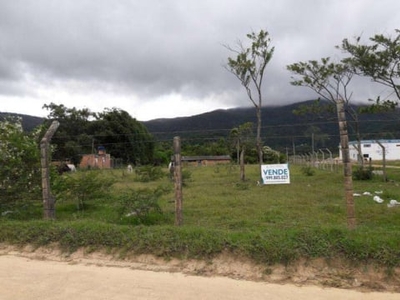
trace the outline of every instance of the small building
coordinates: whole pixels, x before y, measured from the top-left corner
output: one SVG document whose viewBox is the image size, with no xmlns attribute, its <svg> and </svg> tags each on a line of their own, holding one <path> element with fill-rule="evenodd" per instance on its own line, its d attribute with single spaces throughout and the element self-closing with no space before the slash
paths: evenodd
<svg viewBox="0 0 400 300">
<path fill-rule="evenodd" d="M 221 164 L 226 164 L 231 162 L 231 157 L 228 155 L 221 155 L 219 156 L 182 156 L 181 159 L 182 164 L 198 166 L 203 166 Z"/>
<path fill-rule="evenodd" d="M 106 169 L 110 169 L 112 166 L 112 160 L 110 154 L 107 154 L 104 146 L 99 146 L 97 150 L 97 154 L 86 154 L 82 155 L 81 161 L 79 166 L 81 167 L 79 168 L 89 168 Z"/>
<path fill-rule="evenodd" d="M 400 160 L 400 139 L 394 139 L 392 140 L 361 140 L 361 150 L 364 160 L 383 160 L 383 150 L 382 145 L 385 150 L 385 160 Z M 350 159 L 353 161 L 357 161 L 358 157 L 358 153 L 357 149 L 358 141 L 349 141 L 349 149 Z M 342 159 L 342 154 L 339 150 L 340 155 L 340 159 Z M 339 145 L 339 149 L 341 148 Z"/>
</svg>

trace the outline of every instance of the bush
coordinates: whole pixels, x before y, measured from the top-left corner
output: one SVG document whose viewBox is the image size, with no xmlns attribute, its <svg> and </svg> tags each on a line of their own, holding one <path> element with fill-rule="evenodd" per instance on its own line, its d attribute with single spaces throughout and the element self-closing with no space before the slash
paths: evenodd
<svg viewBox="0 0 400 300">
<path fill-rule="evenodd" d="M 166 193 L 165 189 L 159 187 L 153 190 L 149 189 L 136 189 L 138 190 L 131 189 L 122 194 L 119 198 L 119 214 L 120 218 L 132 218 L 138 223 L 147 223 L 150 219 L 150 214 L 153 213 L 160 215 L 162 214 L 162 210 L 158 203 L 158 202 L 162 195 Z"/>
<path fill-rule="evenodd" d="M 142 182 L 146 182 L 155 181 L 165 176 L 165 174 L 162 170 L 161 167 L 149 166 L 143 166 L 135 169 L 136 177 L 138 181 Z"/>
<path fill-rule="evenodd" d="M 23 130 L 21 120 L 12 118 L 0 121 L 0 206 L 6 205 L 7 207 L 11 207 L 19 201 L 23 200 L 40 199 L 41 193 L 40 185 L 41 183 L 40 152 L 38 143 L 39 137 L 39 129 L 27 135 Z"/>
<path fill-rule="evenodd" d="M 309 176 L 313 176 L 315 173 L 315 169 L 310 166 L 303 166 L 301 169 L 301 171 L 304 175 Z"/>
<path fill-rule="evenodd" d="M 362 167 L 358 167 L 357 169 L 353 171 L 353 179 L 356 180 L 371 180 L 373 177 L 373 168 L 370 167 L 366 168 Z"/>
<path fill-rule="evenodd" d="M 184 169 L 181 171 L 182 181 L 182 186 L 187 186 L 187 183 L 193 180 L 191 178 L 192 175 L 191 171 L 187 170 L 188 169 Z M 174 182 L 175 182 L 175 172 L 173 169 L 168 175 L 169 178 Z"/>
<path fill-rule="evenodd" d="M 187 186 L 187 183 L 191 181 L 192 181 L 192 177 L 191 179 L 192 173 L 188 170 L 183 170 L 182 173 L 182 182 L 183 186 Z"/>
<path fill-rule="evenodd" d="M 64 174 L 61 176 L 56 176 L 52 183 L 52 189 L 56 197 L 56 200 L 69 200 L 71 199 L 76 201 L 78 210 L 83 209 L 86 200 L 99 198 L 103 197 L 109 193 L 111 187 L 114 183 L 114 179 L 104 176 L 103 172 L 99 170 L 91 170 L 89 171 L 79 172 L 68 174 Z"/>
<path fill-rule="evenodd" d="M 279 152 L 275 150 L 274 151 L 271 147 L 265 146 L 264 146 L 262 150 L 263 152 L 263 159 L 264 163 L 268 163 L 271 164 L 276 163 L 280 163 L 281 156 Z"/>
</svg>

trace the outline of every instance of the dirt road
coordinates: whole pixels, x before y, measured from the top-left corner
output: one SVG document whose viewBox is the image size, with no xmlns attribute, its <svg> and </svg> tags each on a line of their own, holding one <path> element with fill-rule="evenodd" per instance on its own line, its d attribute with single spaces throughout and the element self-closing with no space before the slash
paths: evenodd
<svg viewBox="0 0 400 300">
<path fill-rule="evenodd" d="M 396 300 L 400 298 L 400 294 L 371 292 L 365 293 L 356 291 L 308 286 L 301 287 L 289 284 L 282 285 L 231 279 L 222 277 L 211 277 L 189 276 L 179 273 L 146 271 L 114 265 L 106 265 L 72 261 L 68 262 L 32 259 L 28 257 L 3 253 L 0 257 L 0 300 L 27 299 L 36 300 L 97 299 L 117 300 L 130 299 L 250 299 L 256 300 L 261 299 L 277 300 L 286 299 L 306 300 L 313 299 L 335 299 L 348 300 L 352 299 L 375 300 Z"/>
</svg>

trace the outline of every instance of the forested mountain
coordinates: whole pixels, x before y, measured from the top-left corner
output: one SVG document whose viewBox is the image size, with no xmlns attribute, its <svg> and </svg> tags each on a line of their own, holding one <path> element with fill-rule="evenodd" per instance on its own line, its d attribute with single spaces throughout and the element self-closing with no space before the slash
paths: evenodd
<svg viewBox="0 0 400 300">
<path fill-rule="evenodd" d="M 6 113 L 0 112 L 0 120 L 4 120 L 7 117 L 17 117 L 22 119 L 22 125 L 24 130 L 27 131 L 31 131 L 31 130 L 44 122 L 44 118 L 28 115 L 12 113 Z"/>
<path fill-rule="evenodd" d="M 262 107 L 262 137 L 265 144 L 281 151 L 287 147 L 291 148 L 293 143 L 299 146 L 305 145 L 305 151 L 310 148 L 312 135 L 317 147 L 332 147 L 336 149 L 340 141 L 336 113 L 334 109 L 316 114 L 295 114 L 294 112 L 308 105 L 312 105 L 315 101 L 307 101 L 283 106 Z M 254 107 L 223 110 L 218 110 L 194 116 L 169 119 L 159 119 L 143 122 L 150 132 L 158 139 L 167 140 L 177 136 L 197 142 L 203 140 L 217 139 L 228 136 L 231 129 L 247 122 L 252 122 L 256 125 L 256 116 Z M 366 114 L 360 114 L 359 122 L 360 130 L 363 139 L 400 138 L 400 110 L 388 113 Z M 356 140 L 353 127 L 355 123 L 348 117 L 350 140 Z M 329 106 L 329 103 L 321 103 L 322 106 Z M 357 110 L 363 106 L 354 106 Z"/>
<path fill-rule="evenodd" d="M 303 146 L 305 152 L 310 149 L 312 135 L 317 147 L 329 147 L 336 150 L 340 140 L 335 110 L 317 114 L 308 113 L 301 115 L 292 113 L 306 105 L 311 105 L 314 101 L 307 101 L 288 105 L 262 108 L 262 137 L 265 144 L 281 151 L 285 148 L 291 148 L 294 143 L 300 152 Z M 154 135 L 157 141 L 172 141 L 173 136 L 178 136 L 190 143 L 199 144 L 228 137 L 231 129 L 247 122 L 256 123 L 255 109 L 253 107 L 222 110 L 217 110 L 193 116 L 167 119 L 158 119 L 142 122 L 150 133 Z M 362 139 L 385 139 L 400 138 L 400 110 L 394 112 L 374 114 L 361 114 L 359 122 Z M 43 118 L 25 115 L 17 115 L 22 117 L 24 129 L 29 130 L 43 122 Z M 352 128 L 353 123 L 349 117 L 348 121 L 349 125 L 350 140 L 355 140 L 354 130 Z M 6 114 L 0 113 L 0 118 Z M 353 108 L 358 109 L 360 105 Z M 328 105 L 323 103 L 320 105 Z"/>
</svg>

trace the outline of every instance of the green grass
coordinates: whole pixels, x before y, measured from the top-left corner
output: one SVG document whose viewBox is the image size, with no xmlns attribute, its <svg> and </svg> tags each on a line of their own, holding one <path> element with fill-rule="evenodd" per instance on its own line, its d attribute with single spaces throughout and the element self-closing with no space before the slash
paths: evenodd
<svg viewBox="0 0 400 300">
<path fill-rule="evenodd" d="M 174 227 L 174 193 L 173 184 L 166 176 L 154 182 L 138 182 L 133 174 L 127 174 L 119 170 L 110 171 L 105 174 L 116 181 L 109 194 L 85 202 L 84 209 L 78 209 L 75 200 L 63 200 L 56 203 L 56 221 L 42 221 L 41 201 L 32 202 L 25 208 L 0 218 L 0 242 L 22 245 L 29 243 L 38 246 L 57 243 L 66 251 L 73 251 L 80 247 L 116 249 L 121 252 L 149 253 L 165 257 L 196 258 L 208 258 L 225 251 L 244 255 L 256 261 L 268 264 L 279 263 L 288 264 L 300 258 L 340 258 L 355 263 L 373 263 L 390 268 L 400 266 L 400 207 L 388 208 L 386 204 L 391 199 L 400 200 L 400 169 L 387 169 L 390 181 L 384 182 L 378 177 L 368 181 L 354 181 L 354 192 L 361 193 L 382 190 L 385 204 L 376 204 L 369 196 L 355 197 L 357 228 L 351 231 L 347 229 L 342 171 L 334 172 L 316 169 L 314 176 L 304 176 L 300 166 L 290 166 L 291 184 L 256 186 L 259 175 L 258 166 L 246 166 L 247 182 L 239 182 L 238 166 L 223 165 L 212 167 L 183 167 L 192 174 L 183 189 L 183 227 Z M 160 186 L 168 191 L 158 202 L 164 214 L 150 214 L 146 222 L 141 224 L 118 214 L 117 198 L 125 189 L 156 188 Z"/>
</svg>

